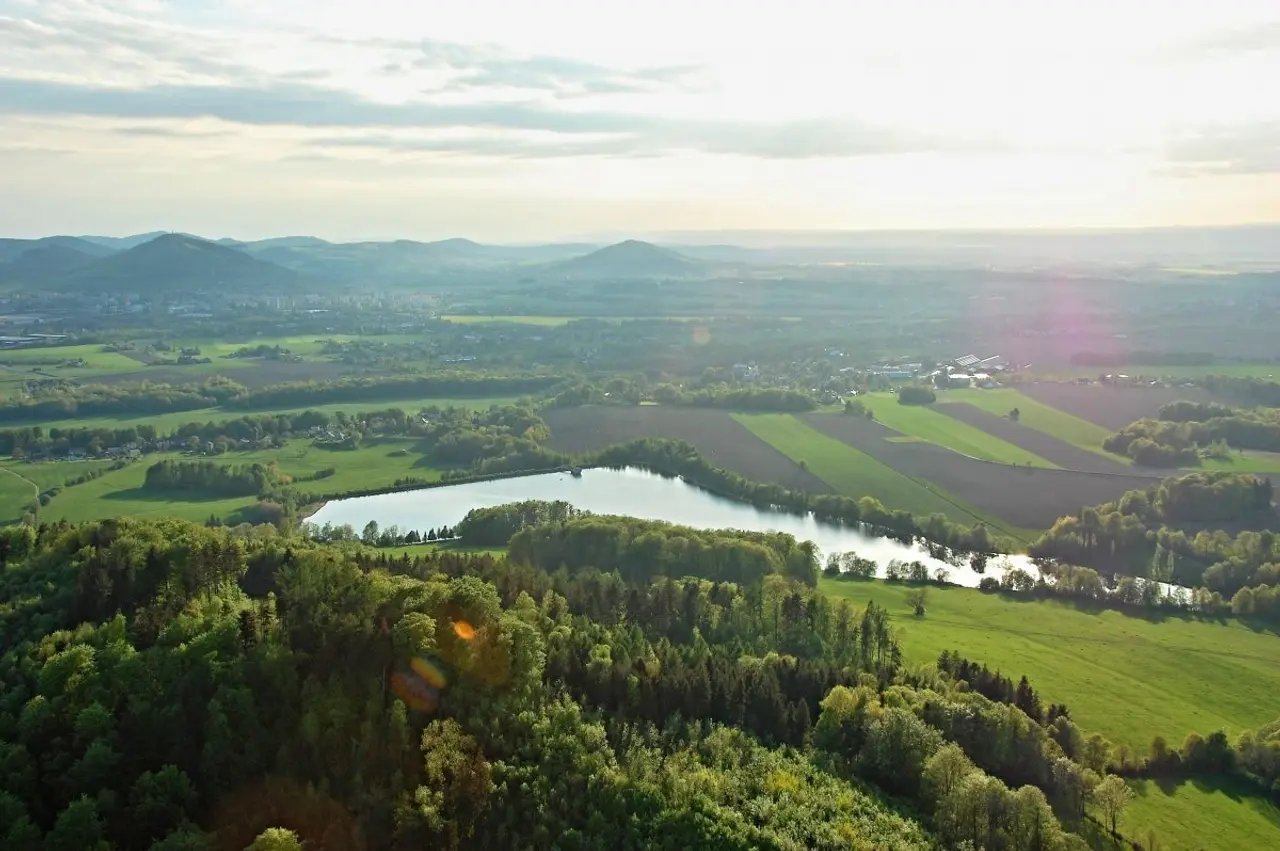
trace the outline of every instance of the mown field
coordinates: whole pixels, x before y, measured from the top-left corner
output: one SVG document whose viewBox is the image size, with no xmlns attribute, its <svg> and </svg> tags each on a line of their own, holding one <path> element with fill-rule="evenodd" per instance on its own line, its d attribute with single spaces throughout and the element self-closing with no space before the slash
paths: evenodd
<svg viewBox="0 0 1280 851">
<path fill-rule="evenodd" d="M 389 487 L 399 479 L 411 477 L 430 482 L 440 479 L 440 471 L 426 464 L 416 440 L 388 439 L 369 442 L 355 451 L 328 450 L 312 446 L 309 441 L 297 440 L 279 449 L 227 453 L 207 460 L 225 464 L 276 463 L 285 474 L 301 479 L 332 467 L 334 475 L 312 482 L 298 482 L 298 487 L 309 492 L 328 493 Z M 77 522 L 117 516 L 174 516 L 201 522 L 212 516 L 234 522 L 242 511 L 257 503 L 256 497 L 202 498 L 189 492 L 159 493 L 143 488 L 147 468 L 163 459 L 184 457 L 175 453 L 153 455 L 85 483 L 66 488 L 41 509 L 40 519 Z M 20 463 L 10 461 L 0 467 L 39 483 L 43 490 L 60 484 L 102 462 L 48 462 Z M 8 473 L 0 473 L 0 523 L 17 520 L 31 498 L 31 487 Z M 11 491 L 23 497 L 17 501 L 6 498 Z"/>
<path fill-rule="evenodd" d="M 1013 388 L 990 389 L 957 389 L 942 391 L 938 394 L 938 403 L 963 402 L 994 415 L 1003 417 L 1016 407 L 1019 411 L 1018 424 L 1051 436 L 1069 444 L 1123 464 L 1128 460 L 1107 452 L 1101 446 L 1113 430 L 1069 413 Z M 1072 385 L 1045 385 L 1068 387 Z"/>
<path fill-rule="evenodd" d="M 892 394 L 871 394 L 860 398 L 863 404 L 872 411 L 877 421 L 900 433 L 942 446 L 969 457 L 1001 463 L 1052 469 L 1058 465 L 997 436 L 950 417 L 933 406 L 901 405 Z"/>
<path fill-rule="evenodd" d="M 1255 629 L 1236 619 L 1208 621 L 1185 617 L 1140 617 L 1106 609 L 1091 609 L 1071 602 L 1015 599 L 964 588 L 929 587 L 926 617 L 916 619 L 904 601 L 909 586 L 823 578 L 821 590 L 832 597 L 847 597 L 861 606 L 871 599 L 890 610 L 908 661 L 932 664 L 943 650 L 958 650 L 1015 678 L 1025 674 L 1048 701 L 1065 702 L 1079 725 L 1144 754 L 1155 734 L 1179 744 L 1190 731 L 1205 733 L 1224 728 L 1232 736 L 1280 716 L 1280 636 L 1272 629 Z"/>
</svg>

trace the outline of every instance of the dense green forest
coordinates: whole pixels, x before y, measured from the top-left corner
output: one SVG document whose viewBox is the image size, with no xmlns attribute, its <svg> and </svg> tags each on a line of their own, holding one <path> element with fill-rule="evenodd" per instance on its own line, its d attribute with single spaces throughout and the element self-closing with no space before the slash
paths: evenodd
<svg viewBox="0 0 1280 851">
<path fill-rule="evenodd" d="M 1147 490 L 1127 492 L 1117 501 L 1082 509 L 1078 515 L 1063 517 L 1030 548 L 1031 554 L 1078 565 L 1119 566 L 1127 573 L 1181 584 L 1206 591 L 1198 607 L 1208 610 L 1230 609 L 1244 615 L 1280 616 L 1280 548 L 1271 529 L 1248 529 L 1248 522 L 1269 517 L 1274 490 L 1270 479 L 1240 474 L 1199 472 L 1168 479 Z M 1222 529 L 1205 528 L 1209 524 L 1245 525 L 1243 530 L 1233 534 Z"/>
<path fill-rule="evenodd" d="M 623 518 L 525 518 L 509 558 L 443 553 L 413 559 L 285 536 L 270 527 L 210 529 L 178 521 L 117 520 L 81 526 L 12 527 L 0 533 L 0 811 L 5 849 L 234 849 L 302 846 L 308 849 L 459 847 L 562 848 L 1084 848 L 1113 822 L 1128 800 L 1116 773 L 1236 771 L 1262 786 L 1276 775 L 1275 725 L 1249 734 L 1235 747 L 1213 736 L 1139 759 L 1074 726 L 1067 706 L 1042 706 L 1033 687 L 948 655 L 935 667 L 906 669 L 882 608 L 834 604 L 813 589 L 813 554 L 786 537 L 655 529 Z M 694 548 L 703 555 L 646 567 L 653 546 Z M 725 571 L 750 553 L 760 570 Z"/>
</svg>

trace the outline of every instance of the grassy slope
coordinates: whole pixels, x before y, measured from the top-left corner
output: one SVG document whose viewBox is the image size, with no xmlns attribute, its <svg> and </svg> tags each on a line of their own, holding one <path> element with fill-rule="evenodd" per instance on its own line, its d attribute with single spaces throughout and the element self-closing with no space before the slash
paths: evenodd
<svg viewBox="0 0 1280 851">
<path fill-rule="evenodd" d="M 1015 407 L 1019 409 L 1022 424 L 1076 446 L 1120 463 L 1128 463 L 1127 459 L 1102 449 L 1102 442 L 1112 433 L 1104 427 L 1066 413 L 1031 398 L 1010 387 L 986 390 L 949 390 L 940 392 L 938 397 L 940 405 L 949 402 L 965 402 L 998 416 L 1004 416 Z"/>
<path fill-rule="evenodd" d="M 801 462 L 838 492 L 852 497 L 873 496 L 890 509 L 900 509 L 923 515 L 941 513 L 959 523 L 970 525 L 980 521 L 995 529 L 1003 529 L 1026 536 L 1026 530 L 1014 530 L 996 519 L 981 513 L 935 488 L 928 487 L 848 445 L 825 435 L 788 414 L 733 414 L 734 418 L 759 437 L 795 461 Z"/>
<path fill-rule="evenodd" d="M 862 402 L 872 411 L 879 422 L 903 434 L 936 444 L 968 456 L 990 461 L 1051 469 L 1058 469 L 1056 465 L 1036 455 L 963 422 L 951 418 L 929 406 L 899 404 L 893 395 L 873 394 L 861 398 Z"/>
<path fill-rule="evenodd" d="M 386 440 L 369 444 L 354 451 L 329 451 L 310 446 L 306 441 L 295 441 L 282 449 L 231 453 L 212 459 L 222 463 L 276 462 L 284 472 L 296 477 L 308 476 L 321 469 L 336 468 L 335 476 L 313 482 L 299 482 L 298 487 L 311 492 L 332 492 L 369 488 L 389 487 L 398 479 L 409 477 L 430 481 L 438 480 L 441 471 L 424 465 L 413 440 Z M 216 515 L 225 519 L 257 502 L 253 497 L 206 499 L 194 498 L 190 493 L 158 494 L 142 490 L 146 468 L 162 459 L 182 457 L 173 453 L 147 457 L 125 468 L 64 491 L 42 510 L 42 520 L 66 519 L 73 522 L 117 516 L 174 516 L 197 521 Z M 32 469 L 41 465 L 25 465 Z"/>
<path fill-rule="evenodd" d="M 1273 719 L 1280 710 L 1274 696 L 1280 693 L 1280 637 L 1271 632 L 1254 630 L 1236 620 L 1212 622 L 1172 617 L 1157 621 L 1108 610 L 1092 611 L 1061 601 L 1014 600 L 969 589 L 931 587 L 928 592 L 928 615 L 920 620 L 910 615 L 904 600 L 907 587 L 876 582 L 857 582 L 822 579 L 822 590 L 832 597 L 846 596 L 861 606 L 872 599 L 887 607 L 900 631 L 905 657 L 912 662 L 932 662 L 945 649 L 959 650 L 969 658 L 988 664 L 1015 678 L 1025 673 L 1048 702 L 1065 702 L 1080 726 L 1145 754 L 1153 735 L 1180 744 L 1187 733 L 1226 729 L 1231 737 Z"/>
<path fill-rule="evenodd" d="M 1199 849 L 1221 849 L 1229 851 L 1280 847 L 1280 809 L 1263 798 L 1230 784 L 1207 784 L 1199 781 L 1164 785 L 1149 781 L 1131 782 L 1137 797 L 1119 820 L 1120 832 L 1144 844 L 1150 831 L 1154 831 L 1160 851 L 1195 851 Z"/>
</svg>

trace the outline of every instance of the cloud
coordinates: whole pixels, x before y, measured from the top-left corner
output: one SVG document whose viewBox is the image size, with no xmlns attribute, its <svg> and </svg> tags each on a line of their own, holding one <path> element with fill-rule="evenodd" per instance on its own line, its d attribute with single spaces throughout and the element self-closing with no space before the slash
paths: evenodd
<svg viewBox="0 0 1280 851">
<path fill-rule="evenodd" d="M 1185 41 L 1170 48 L 1172 55 L 1178 58 L 1194 59 L 1215 58 L 1227 55 L 1280 50 L 1280 20 L 1266 22 L 1261 22 L 1249 27 L 1211 32 L 1197 38 Z"/>
<path fill-rule="evenodd" d="M 1166 145 L 1165 155 L 1172 173 L 1188 176 L 1207 174 L 1260 174 L 1280 172 L 1280 119 L 1244 125 L 1206 127 L 1179 137 Z"/>
<path fill-rule="evenodd" d="M 530 101 L 518 103 L 483 101 L 464 103 L 429 101 L 390 103 L 369 100 L 349 91 L 294 82 L 274 82 L 263 85 L 157 85 L 138 88 L 124 88 L 0 77 L 0 115 L 87 116 L 136 120 L 213 118 L 242 125 L 415 130 L 471 129 L 498 132 L 544 132 L 569 137 L 554 145 L 508 140 L 505 154 L 515 156 L 564 156 L 593 153 L 646 157 L 679 149 L 770 158 L 838 157 L 933 150 L 937 142 L 924 136 L 889 131 L 843 119 L 767 122 L 724 120 L 682 120 L 636 113 L 602 110 L 571 110 Z M 482 155 L 503 154 L 503 141 L 478 134 L 472 137 L 471 150 Z M 435 141 L 416 141 L 419 150 L 440 149 Z M 448 149 L 467 152 L 466 140 L 452 142 Z M 571 138 L 584 135 L 617 137 L 609 140 Z"/>
</svg>

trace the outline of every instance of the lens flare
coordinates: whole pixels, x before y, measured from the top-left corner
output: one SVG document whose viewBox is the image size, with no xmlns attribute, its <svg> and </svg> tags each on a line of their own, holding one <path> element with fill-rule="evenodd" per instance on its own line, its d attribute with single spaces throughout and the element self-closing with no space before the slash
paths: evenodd
<svg viewBox="0 0 1280 851">
<path fill-rule="evenodd" d="M 448 677 L 442 666 L 434 660 L 426 657 L 415 657 L 409 662 L 409 671 L 395 671 L 390 676 L 390 688 L 407 706 L 418 711 L 430 713 L 435 711 L 439 704 L 441 695 L 448 683 Z"/>
<path fill-rule="evenodd" d="M 448 681 L 444 669 L 434 660 L 423 657 L 416 657 L 410 661 L 410 667 L 415 674 L 432 688 L 441 689 L 445 687 Z"/>
<path fill-rule="evenodd" d="M 470 641 L 474 639 L 476 635 L 476 629 L 468 622 L 464 620 L 458 620 L 453 622 L 453 628 L 456 635 L 461 639 L 465 641 Z"/>
</svg>

